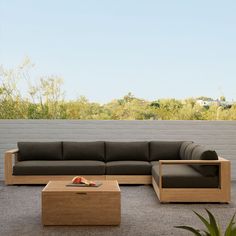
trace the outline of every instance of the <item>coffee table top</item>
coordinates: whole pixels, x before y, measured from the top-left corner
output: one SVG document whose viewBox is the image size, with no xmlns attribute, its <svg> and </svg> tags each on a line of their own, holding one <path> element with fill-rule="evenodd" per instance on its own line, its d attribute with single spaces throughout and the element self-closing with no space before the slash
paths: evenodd
<svg viewBox="0 0 236 236">
<path fill-rule="evenodd" d="M 42 191 L 43 192 L 120 192 L 120 189 L 117 181 L 115 180 L 104 180 L 100 181 L 100 180 L 96 182 L 101 182 L 102 184 L 101 186 L 97 187 L 73 187 L 75 186 L 71 187 L 66 186 L 67 184 L 71 184 L 71 181 L 49 181 L 48 183 Z"/>
</svg>

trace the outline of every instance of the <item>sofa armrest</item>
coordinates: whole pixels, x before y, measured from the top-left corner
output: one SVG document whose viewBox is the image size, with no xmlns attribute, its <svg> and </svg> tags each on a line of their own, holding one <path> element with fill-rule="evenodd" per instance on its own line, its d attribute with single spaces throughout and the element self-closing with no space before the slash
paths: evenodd
<svg viewBox="0 0 236 236">
<path fill-rule="evenodd" d="M 218 165 L 223 162 L 228 162 L 230 161 L 222 158 L 221 159 L 215 160 L 159 160 L 159 165 L 168 164 L 187 164 L 191 165 L 193 164 L 210 165 L 214 165 L 218 164 Z"/>
<path fill-rule="evenodd" d="M 8 150 L 5 152 L 4 163 L 4 168 L 5 180 L 5 184 L 12 184 L 12 174 L 13 164 L 16 160 L 17 154 L 19 151 L 18 149 L 11 149 L 13 150 Z"/>
<path fill-rule="evenodd" d="M 4 153 L 7 154 L 15 154 L 19 152 L 19 150 L 17 149 L 10 149 L 12 150 L 8 150 Z"/>
<path fill-rule="evenodd" d="M 185 164 L 192 165 L 196 164 L 205 165 L 219 165 L 219 180 L 220 184 L 219 188 L 224 189 L 224 193 L 226 194 L 228 200 L 229 198 L 230 200 L 230 195 L 231 187 L 230 189 L 231 173 L 231 161 L 221 157 L 218 157 L 218 160 L 159 160 L 159 187 L 162 188 L 162 165 L 171 164 L 175 165 L 182 164 L 187 165 Z"/>
</svg>

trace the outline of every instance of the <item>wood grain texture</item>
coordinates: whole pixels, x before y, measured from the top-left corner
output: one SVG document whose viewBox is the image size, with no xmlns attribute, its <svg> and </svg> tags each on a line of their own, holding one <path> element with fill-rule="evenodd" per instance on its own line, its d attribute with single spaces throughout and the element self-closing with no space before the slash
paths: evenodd
<svg viewBox="0 0 236 236">
<path fill-rule="evenodd" d="M 117 180 L 119 184 L 151 184 L 151 175 L 106 175 L 106 180 Z"/>
<path fill-rule="evenodd" d="M 224 158 L 220 157 L 219 160 L 161 160 L 159 161 L 159 165 L 165 164 L 166 165 L 170 164 L 171 165 L 176 164 L 180 165 L 178 164 L 198 164 L 205 165 L 203 164 L 210 165 L 217 165 L 223 162 L 224 161 L 229 161 Z"/>
<path fill-rule="evenodd" d="M 155 181 L 153 177 L 152 178 L 152 183 L 154 190 L 156 193 L 159 200 L 161 199 L 161 193 L 160 189 Z"/>
<path fill-rule="evenodd" d="M 6 185 L 10 185 L 14 183 L 14 179 L 12 174 L 13 170 L 13 166 L 17 161 L 17 157 L 18 149 L 13 149 L 5 152 L 4 159 L 4 170 L 5 177 L 4 175 L 5 183 Z"/>
<path fill-rule="evenodd" d="M 5 177 L 5 184 L 8 185 L 13 184 L 12 176 L 13 162 L 13 155 L 10 153 L 5 153 L 4 161 L 4 165 L 5 173 L 4 171 Z"/>
<path fill-rule="evenodd" d="M 45 225 L 120 225 L 121 215 L 120 190 L 117 181 L 103 181 L 103 185 L 97 188 L 71 187 L 64 187 L 69 181 L 52 181 L 46 186 L 42 192 L 42 223 Z"/>
<path fill-rule="evenodd" d="M 231 160 L 232 174 L 232 179 L 236 181 L 236 121 L 151 121 L 103 121 L 89 120 L 85 121 L 81 120 L 0 120 L 0 176 L 0 180 L 4 180 L 4 167 L 3 163 L 4 159 L 4 152 L 9 149 L 16 148 L 18 141 L 56 141 L 60 140 L 71 141 L 92 141 L 97 140 L 120 141 L 164 140 L 167 141 L 187 140 L 191 140 L 195 142 L 206 146 L 217 151 L 218 155 L 225 157 L 227 159 Z"/>
<path fill-rule="evenodd" d="M 221 196 L 222 201 L 226 202 L 230 202 L 231 200 L 231 165 L 230 161 L 224 160 L 222 160 L 220 167 L 220 180 Z"/>
<path fill-rule="evenodd" d="M 28 175 L 22 176 L 24 175 L 18 176 L 11 175 L 10 177 L 10 181 L 5 181 L 6 186 L 7 185 L 28 184 L 46 184 L 50 181 L 55 180 L 53 181 L 67 180 L 71 180 L 76 176 L 74 175 Z M 93 179 L 100 180 L 104 180 L 106 179 L 104 175 L 84 175 L 82 176 L 89 180 L 95 180 Z"/>
<path fill-rule="evenodd" d="M 93 179 L 94 181 L 98 181 L 104 184 L 98 187 L 69 187 L 65 185 L 72 183 L 70 182 L 72 181 L 57 180 L 59 181 L 49 181 L 42 191 L 45 192 L 55 193 L 56 192 L 115 192 L 120 191 L 119 185 L 117 181 L 115 180 L 105 180 Z"/>
</svg>

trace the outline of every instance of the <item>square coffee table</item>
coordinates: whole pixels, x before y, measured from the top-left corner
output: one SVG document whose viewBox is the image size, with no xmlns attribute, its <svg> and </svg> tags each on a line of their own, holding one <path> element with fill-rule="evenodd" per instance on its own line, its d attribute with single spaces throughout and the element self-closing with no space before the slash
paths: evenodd
<svg viewBox="0 0 236 236">
<path fill-rule="evenodd" d="M 48 183 L 42 191 L 42 221 L 43 225 L 119 225 L 121 216 L 120 188 L 117 181 L 98 181 L 103 183 L 98 187 L 67 187 L 66 185 L 70 183 L 70 181 L 49 181 Z"/>
</svg>

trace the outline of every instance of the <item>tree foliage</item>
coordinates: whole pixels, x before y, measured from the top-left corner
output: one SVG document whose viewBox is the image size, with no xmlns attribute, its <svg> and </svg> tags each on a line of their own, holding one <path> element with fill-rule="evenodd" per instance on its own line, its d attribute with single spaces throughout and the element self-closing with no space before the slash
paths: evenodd
<svg viewBox="0 0 236 236">
<path fill-rule="evenodd" d="M 160 99 L 153 101 L 149 101 L 135 97 L 133 94 L 129 93 L 122 98 L 113 100 L 105 104 L 90 102 L 87 98 L 82 96 L 76 100 L 68 101 L 65 100 L 65 93 L 62 87 L 63 83 L 62 78 L 54 75 L 41 77 L 37 79 L 33 78 L 29 73 L 34 66 L 27 57 L 23 63 L 14 69 L 7 69 L 0 65 L 0 119 L 80 119 L 84 120 L 88 119 L 97 120 L 236 120 L 236 105 L 228 106 L 221 106 L 217 103 L 207 107 L 200 106 L 196 101 L 199 99 L 213 101 L 212 98 L 202 96 L 197 98 L 189 98 L 184 100 L 170 99 Z M 221 97 L 220 101 L 226 101 L 225 97 Z M 22 90 L 24 86 L 25 92 Z"/>
</svg>

